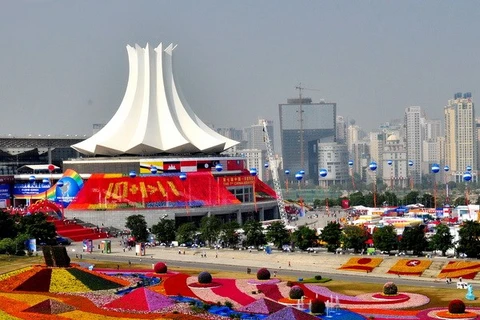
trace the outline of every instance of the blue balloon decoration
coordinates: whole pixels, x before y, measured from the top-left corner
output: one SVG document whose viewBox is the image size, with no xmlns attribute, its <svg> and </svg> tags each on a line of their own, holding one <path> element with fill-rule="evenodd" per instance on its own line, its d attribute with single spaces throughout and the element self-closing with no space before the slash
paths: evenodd
<svg viewBox="0 0 480 320">
<path fill-rule="evenodd" d="M 391 166 L 393 163 L 393 161 L 392 160 L 389 160 L 388 159 L 387 164 Z"/>
<path fill-rule="evenodd" d="M 36 177 L 32 175 L 32 176 L 29 177 L 29 182 L 32 183 L 36 181 Z"/>
<path fill-rule="evenodd" d="M 447 165 L 444 166 L 444 171 L 447 172 L 450 170 L 449 166 Z"/>
<path fill-rule="evenodd" d="M 369 164 L 369 168 L 371 171 L 375 171 L 377 168 L 377 163 L 374 161 L 373 161 Z"/>
<path fill-rule="evenodd" d="M 470 172 L 472 171 L 472 167 L 471 166 L 467 166 L 466 169 L 469 173 Z"/>
<path fill-rule="evenodd" d="M 256 176 L 257 174 L 257 169 L 255 168 L 251 168 L 250 171 L 251 176 Z"/>
<path fill-rule="evenodd" d="M 327 170 L 322 168 L 322 169 L 319 170 L 319 175 L 322 177 L 326 177 L 328 173 L 328 172 Z"/>
<path fill-rule="evenodd" d="M 61 187 L 60 188 L 64 186 L 64 182 L 61 180 L 60 179 L 57 183 L 57 187 Z"/>
<path fill-rule="evenodd" d="M 302 176 L 303 174 L 304 176 L 305 172 L 304 170 L 300 170 L 299 172 Z"/>
<path fill-rule="evenodd" d="M 437 164 L 433 164 L 431 168 L 431 171 L 434 173 L 438 173 L 440 170 L 440 166 Z"/>
<path fill-rule="evenodd" d="M 158 170 L 156 166 L 151 166 L 150 169 L 151 174 L 157 174 Z"/>
<path fill-rule="evenodd" d="M 129 176 L 132 178 L 135 178 L 136 176 L 136 172 L 133 170 L 129 172 Z"/>
<path fill-rule="evenodd" d="M 283 172 L 287 175 L 291 174 L 290 173 L 290 169 L 289 171 L 288 169 Z"/>
<path fill-rule="evenodd" d="M 409 160 L 408 163 L 409 166 L 413 166 L 414 164 L 415 163 L 411 160 Z"/>
<path fill-rule="evenodd" d="M 303 174 L 302 174 L 299 172 L 295 174 L 295 178 L 299 181 L 303 179 Z"/>
<path fill-rule="evenodd" d="M 47 178 L 43 178 L 42 181 L 43 184 L 49 184 L 49 179 Z"/>
<path fill-rule="evenodd" d="M 265 162 L 264 167 L 266 168 L 270 167 L 269 166 L 268 162 Z"/>
<path fill-rule="evenodd" d="M 467 173 L 466 171 L 463 175 L 463 180 L 466 182 L 470 181 L 472 179 L 472 175 L 471 173 L 467 171 Z"/>
<path fill-rule="evenodd" d="M 354 164 L 354 163 L 351 159 L 349 162 L 348 160 L 348 164 L 351 168 Z"/>
<path fill-rule="evenodd" d="M 222 164 L 218 163 L 217 165 L 216 163 L 215 169 L 217 172 L 221 172 L 223 169 L 223 168 Z"/>
<path fill-rule="evenodd" d="M 180 172 L 179 178 L 183 181 L 185 181 L 187 179 L 187 175 L 186 174 L 182 172 L 181 174 Z"/>
</svg>

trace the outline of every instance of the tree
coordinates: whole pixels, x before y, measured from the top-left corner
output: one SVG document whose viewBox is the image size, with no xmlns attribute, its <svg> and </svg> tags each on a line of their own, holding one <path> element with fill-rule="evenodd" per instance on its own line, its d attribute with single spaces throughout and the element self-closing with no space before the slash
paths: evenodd
<svg viewBox="0 0 480 320">
<path fill-rule="evenodd" d="M 442 252 L 442 256 L 445 256 L 447 250 L 454 247 L 453 242 L 453 237 L 450 232 L 450 230 L 448 226 L 444 224 L 441 224 L 437 225 L 435 234 L 432 237 L 430 241 L 432 249 L 441 251 Z"/>
<path fill-rule="evenodd" d="M 411 191 L 404 197 L 404 201 L 406 205 L 410 204 L 414 204 L 418 203 L 419 192 L 417 191 Z"/>
<path fill-rule="evenodd" d="M 137 242 L 146 242 L 148 237 L 147 224 L 143 215 L 137 214 L 139 215 L 132 215 L 127 217 L 127 220 L 125 226 L 127 228 L 131 231 L 131 235 L 135 238 Z"/>
<path fill-rule="evenodd" d="M 425 226 L 419 225 L 420 226 L 409 227 L 405 227 L 404 232 L 403 230 L 402 238 L 399 245 L 400 249 L 405 251 L 408 250 L 412 250 L 414 255 L 421 255 L 424 250 L 428 247 L 428 243 L 426 239 L 424 230 Z"/>
<path fill-rule="evenodd" d="M 368 239 L 368 234 L 366 230 L 361 227 L 352 225 L 348 225 L 343 228 L 340 240 L 343 244 L 344 249 L 352 248 L 356 254 L 362 249 L 364 249 L 366 245 L 365 243 Z"/>
<path fill-rule="evenodd" d="M 15 226 L 15 222 L 12 215 L 9 213 L 5 211 L 0 211 L 0 239 L 7 238 L 14 238 L 16 235 L 17 231 Z M 19 215 L 16 219 L 20 219 Z"/>
<path fill-rule="evenodd" d="M 201 233 L 201 237 L 204 241 L 210 245 L 211 244 L 217 241 L 219 234 L 221 230 L 221 224 L 222 224 L 221 220 L 217 217 L 213 215 L 214 216 L 205 216 L 201 219 L 199 231 Z"/>
<path fill-rule="evenodd" d="M 428 193 L 424 193 L 420 199 L 420 201 L 425 207 L 429 208 L 433 208 L 435 205 L 435 200 L 433 196 L 432 195 Z M 438 203 L 437 204 L 438 206 Z"/>
<path fill-rule="evenodd" d="M 159 242 L 164 243 L 168 243 L 175 240 L 176 233 L 175 230 L 175 222 L 174 220 L 166 219 L 161 219 L 158 223 L 152 226 L 152 232 L 156 237 Z"/>
<path fill-rule="evenodd" d="M 352 206 L 365 205 L 365 199 L 363 194 L 361 193 L 363 192 L 356 192 L 351 194 L 350 195 L 350 205 Z"/>
<path fill-rule="evenodd" d="M 192 243 L 194 239 L 197 229 L 194 222 L 188 222 L 181 224 L 177 230 L 177 232 L 176 237 L 178 242 L 181 243 Z"/>
<path fill-rule="evenodd" d="M 477 258 L 480 253 L 480 223 L 476 221 L 465 221 L 459 231 L 459 235 L 460 239 L 458 245 L 457 252 L 464 253 L 471 258 Z"/>
<path fill-rule="evenodd" d="M 384 199 L 388 204 L 388 205 L 393 206 L 397 206 L 399 202 L 396 193 L 390 192 L 391 191 L 387 191 L 383 193 Z"/>
<path fill-rule="evenodd" d="M 329 222 L 324 228 L 319 238 L 323 241 L 327 243 L 327 250 L 330 252 L 334 252 L 340 245 L 340 240 L 342 232 L 341 229 L 340 224 L 335 222 Z"/>
<path fill-rule="evenodd" d="M 246 238 L 246 243 L 248 246 L 252 246 L 252 245 L 257 247 L 261 245 L 265 244 L 265 236 L 263 227 L 261 223 L 252 219 L 246 222 L 243 226 L 244 234 Z"/>
<path fill-rule="evenodd" d="M 388 225 L 381 228 L 376 228 L 373 233 L 373 239 L 376 249 L 389 252 L 397 247 L 397 235 L 395 227 L 391 225 Z"/>
<path fill-rule="evenodd" d="M 266 239 L 270 242 L 273 242 L 275 246 L 279 249 L 281 249 L 283 244 L 288 244 L 290 241 L 290 233 L 285 227 L 284 223 L 279 221 L 275 221 L 267 227 Z"/>
<path fill-rule="evenodd" d="M 17 226 L 18 233 L 28 235 L 29 238 L 34 238 L 40 243 L 49 243 L 55 238 L 56 234 L 56 230 L 54 224 L 48 221 L 46 215 L 42 213 L 38 213 L 36 214 L 26 215 L 21 218 Z"/>
<path fill-rule="evenodd" d="M 292 233 L 291 237 L 294 244 L 302 250 L 306 250 L 307 248 L 315 246 L 317 243 L 318 237 L 315 230 L 312 229 L 307 226 L 303 225 L 304 226 L 300 226 L 297 230 Z"/>
<path fill-rule="evenodd" d="M 227 223 L 222 226 L 221 234 L 220 238 L 227 246 L 231 248 L 235 248 L 238 244 L 240 237 L 238 230 L 240 226 L 237 221 L 232 221 Z"/>
</svg>

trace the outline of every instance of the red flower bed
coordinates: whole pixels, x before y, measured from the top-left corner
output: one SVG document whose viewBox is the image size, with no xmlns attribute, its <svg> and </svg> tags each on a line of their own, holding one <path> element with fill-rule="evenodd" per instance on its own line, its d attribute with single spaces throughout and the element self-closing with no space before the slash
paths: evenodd
<svg viewBox="0 0 480 320">
<path fill-rule="evenodd" d="M 239 290 L 236 284 L 236 279 L 215 279 L 223 286 L 211 289 L 216 294 L 230 299 L 242 305 L 247 305 L 257 300 L 250 296 Z"/>
<path fill-rule="evenodd" d="M 16 286 L 15 291 L 45 292 L 49 292 L 50 284 L 51 279 L 52 269 L 41 269 L 35 274 L 17 287 Z"/>
<path fill-rule="evenodd" d="M 262 293 L 268 298 L 277 301 L 282 298 L 283 298 L 283 296 L 280 291 L 278 287 L 278 285 L 274 284 L 259 284 L 261 285 L 257 285 L 257 289 L 262 291 Z"/>
<path fill-rule="evenodd" d="M 198 298 L 202 299 L 196 296 L 188 286 L 186 281 L 189 275 L 180 273 L 176 275 L 168 277 L 163 283 L 166 295 L 179 295 L 189 297 Z"/>
<path fill-rule="evenodd" d="M 217 282 L 203 283 L 196 282 L 188 285 L 189 287 L 198 288 L 215 288 L 221 286 L 221 284 Z"/>
<path fill-rule="evenodd" d="M 6 292 L 10 292 L 14 290 L 17 287 L 35 274 L 37 273 L 40 268 L 41 267 L 35 267 L 31 269 L 11 277 L 0 282 L 0 291 Z"/>
</svg>

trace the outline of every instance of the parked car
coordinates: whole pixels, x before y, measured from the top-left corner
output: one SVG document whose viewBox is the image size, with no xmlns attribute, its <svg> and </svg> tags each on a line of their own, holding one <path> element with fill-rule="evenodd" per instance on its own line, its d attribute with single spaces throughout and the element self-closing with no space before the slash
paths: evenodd
<svg viewBox="0 0 480 320">
<path fill-rule="evenodd" d="M 73 242 L 72 239 L 65 237 L 57 236 L 56 239 L 56 243 L 59 245 L 69 245 Z"/>
</svg>

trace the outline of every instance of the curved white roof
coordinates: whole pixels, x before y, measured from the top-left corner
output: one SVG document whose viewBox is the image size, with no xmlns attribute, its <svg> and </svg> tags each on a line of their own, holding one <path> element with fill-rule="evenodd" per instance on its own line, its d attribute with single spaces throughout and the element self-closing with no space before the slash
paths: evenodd
<svg viewBox="0 0 480 320">
<path fill-rule="evenodd" d="M 226 150 L 239 143 L 219 134 L 210 128 L 197 117 L 177 89 L 173 74 L 173 43 L 164 49 L 161 44 L 152 51 L 147 43 L 146 48 L 127 46 L 129 61 L 129 79 L 124 97 L 117 111 L 109 122 L 98 132 L 88 139 L 72 146 L 76 150 L 85 155 L 105 155 L 112 156 L 125 154 L 132 155 L 149 155 L 163 153 L 218 153 Z"/>
</svg>

